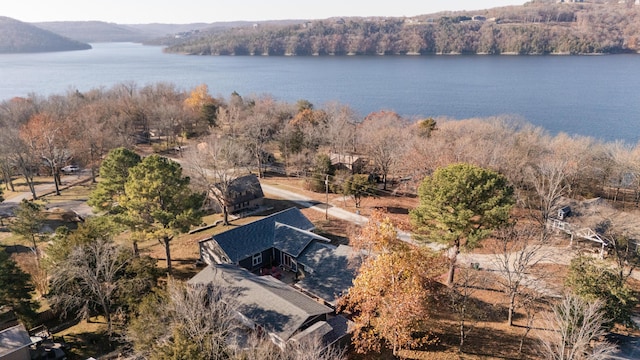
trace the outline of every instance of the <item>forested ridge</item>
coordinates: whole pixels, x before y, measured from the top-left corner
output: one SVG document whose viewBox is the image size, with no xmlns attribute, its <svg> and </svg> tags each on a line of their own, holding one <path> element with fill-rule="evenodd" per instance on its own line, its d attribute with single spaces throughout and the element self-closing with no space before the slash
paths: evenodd
<svg viewBox="0 0 640 360">
<path fill-rule="evenodd" d="M 38 27 L 66 37 L 75 40 L 88 43 L 101 42 L 141 42 L 161 35 L 145 32 L 144 29 L 139 29 L 125 25 L 121 25 L 98 21 L 57 21 L 53 22 L 41 22 L 32 24 Z"/>
<path fill-rule="evenodd" d="M 67 38 L 57 34 L 17 20 L 0 16 L 0 53 L 20 53 L 43 52 L 60 51 L 85 50 L 92 48 L 89 44 Z"/>
<path fill-rule="evenodd" d="M 505 7 L 476 11 L 449 12 L 405 18 L 380 17 L 376 18 L 334 18 L 304 22 L 294 25 L 257 25 L 214 32 L 202 31 L 196 36 L 186 38 L 167 48 L 168 52 L 204 55 L 399 55 L 458 54 L 596 54 L 635 53 L 640 47 L 640 6 L 633 3 L 560 3 L 536 2 L 532 1 L 522 6 Z"/>
</svg>

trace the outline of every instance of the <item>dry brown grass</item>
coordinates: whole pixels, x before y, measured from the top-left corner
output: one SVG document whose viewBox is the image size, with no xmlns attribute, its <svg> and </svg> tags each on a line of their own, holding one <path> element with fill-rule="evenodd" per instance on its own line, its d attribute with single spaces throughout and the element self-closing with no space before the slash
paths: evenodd
<svg viewBox="0 0 640 360">
<path fill-rule="evenodd" d="M 531 332 L 527 337 L 523 354 L 518 353 L 518 344 L 524 331 L 525 315 L 521 308 L 515 313 L 515 326 L 507 326 L 506 321 L 506 300 L 489 279 L 487 288 L 478 290 L 474 293 L 474 302 L 482 305 L 484 315 L 469 323 L 472 327 L 469 332 L 463 352 L 459 351 L 458 323 L 446 306 L 434 309 L 434 314 L 432 332 L 440 339 L 438 345 L 419 351 L 406 351 L 401 355 L 413 359 L 536 359 L 534 350 L 535 334 Z M 219 226 L 193 234 L 181 234 L 171 241 L 171 250 L 175 277 L 186 280 L 193 276 L 200 270 L 195 264 L 198 257 L 198 242 L 213 235 L 259 219 L 265 213 L 232 221 L 231 226 Z M 404 229 L 409 227 L 409 210 L 415 207 L 419 201 L 415 198 L 389 195 L 377 198 L 364 198 L 361 209 L 356 209 L 351 199 L 335 194 L 330 194 L 330 203 L 353 212 L 359 210 L 361 214 L 368 216 L 374 211 L 383 211 Z M 81 355 L 96 355 L 95 351 L 101 351 L 100 337 L 104 338 L 104 325 L 98 321 L 93 323 L 82 322 L 55 335 L 64 335 L 66 340 L 72 340 Z M 358 230 L 356 226 L 346 221 L 333 218 L 326 220 L 324 213 L 309 209 L 300 210 L 314 223 L 321 234 L 330 238 L 334 244 L 348 244 L 349 238 Z M 326 201 L 325 194 L 303 190 L 303 180 L 278 177 L 269 177 L 264 182 L 303 194 L 320 202 Z M 149 240 L 139 244 L 141 251 L 157 259 L 159 268 L 165 269 L 165 250 L 157 240 Z M 567 270 L 567 266 L 545 264 L 538 265 L 538 269 L 554 273 L 555 285 L 561 286 Z M 283 199 L 266 199 L 265 205 L 270 209 L 268 214 L 297 205 Z M 90 186 L 85 189 L 65 190 L 64 199 L 84 198 Z M 387 351 L 380 354 L 352 355 L 352 359 L 393 359 Z M 211 215 L 203 219 L 204 223 L 211 224 L 220 219 L 220 215 Z M 7 240 L 11 241 L 11 236 L 6 232 L 0 234 L 0 244 L 7 244 Z M 24 261 L 30 253 L 15 254 L 17 260 Z M 126 232 L 118 239 L 126 244 L 128 240 Z M 485 247 L 475 251 L 487 252 L 491 247 L 488 242 Z M 484 272 L 488 279 L 496 275 L 489 272 Z M 635 283 L 640 288 L 640 281 Z"/>
<path fill-rule="evenodd" d="M 397 196 L 390 193 L 381 191 L 379 197 L 368 197 L 363 199 L 360 208 L 356 208 L 353 199 L 339 194 L 329 193 L 329 203 L 333 205 L 355 213 L 358 211 L 365 216 L 369 216 L 375 211 L 382 211 L 387 216 L 392 219 L 397 226 L 404 230 L 410 229 L 409 215 L 409 211 L 418 205 L 418 198 L 409 196 Z M 313 192 L 305 189 L 304 179 L 296 178 L 288 178 L 280 176 L 269 176 L 262 180 L 265 183 L 287 190 L 299 193 L 319 202 L 326 202 L 326 194 Z M 320 217 L 314 214 L 309 217 L 317 219 Z M 319 215 L 324 219 L 324 214 Z"/>
<path fill-rule="evenodd" d="M 462 352 L 458 349 L 459 338 L 458 322 L 446 308 L 434 309 L 443 316 L 434 318 L 432 332 L 440 339 L 438 346 L 418 351 L 404 351 L 402 356 L 412 359 L 535 359 L 535 330 L 526 337 L 523 353 L 518 353 L 520 339 L 525 330 L 526 315 L 520 308 L 515 315 L 515 326 L 506 325 L 507 313 L 506 307 L 507 301 L 503 293 L 498 290 L 497 283 L 488 280 L 488 289 L 481 289 L 474 293 L 474 301 L 483 308 L 483 316 L 467 324 L 471 326 Z M 198 254 L 198 241 L 214 234 L 257 219 L 258 216 L 234 221 L 230 227 L 218 227 L 192 235 L 181 235 L 172 242 L 173 265 L 178 277 L 186 279 L 196 274 L 199 270 L 195 265 Z M 375 211 L 384 211 L 398 224 L 409 224 L 409 210 L 417 205 L 417 199 L 408 197 L 385 196 L 385 197 L 365 199 L 359 213 L 366 216 Z M 335 244 L 348 244 L 348 239 L 358 230 L 356 226 L 346 221 L 333 218 L 326 220 L 324 213 L 310 209 L 300 209 L 316 226 L 320 233 L 332 239 Z M 303 180 L 274 177 L 265 179 L 269 184 L 300 193 L 320 202 L 325 202 L 325 194 L 302 190 Z M 142 246 L 150 255 L 159 259 L 159 267 L 164 268 L 164 248 L 157 242 L 147 242 Z M 330 202 L 347 210 L 357 211 L 352 200 L 335 194 L 330 194 Z M 298 205 L 281 199 L 266 199 L 266 205 L 274 212 Z M 554 273 L 558 282 L 562 282 L 567 266 L 544 264 L 540 268 Z M 384 352 L 380 354 L 353 355 L 352 359 L 393 359 L 390 353 Z M 489 279 L 498 275 L 486 271 L 484 276 Z M 489 244 L 478 252 L 486 252 L 490 250 Z M 213 218 L 205 222 L 212 222 Z"/>
</svg>

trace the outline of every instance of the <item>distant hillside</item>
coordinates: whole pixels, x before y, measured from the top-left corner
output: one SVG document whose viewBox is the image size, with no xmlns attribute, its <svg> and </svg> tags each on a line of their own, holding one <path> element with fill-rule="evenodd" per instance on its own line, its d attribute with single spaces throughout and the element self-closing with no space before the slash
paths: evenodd
<svg viewBox="0 0 640 360">
<path fill-rule="evenodd" d="M 97 42 L 142 42 L 157 37 L 165 35 L 165 33 L 148 33 L 142 30 L 122 25 L 98 21 L 62 21 L 58 22 L 46 22 L 32 23 L 38 27 L 53 32 L 78 41 L 90 43 Z"/>
<path fill-rule="evenodd" d="M 157 39 L 172 38 L 178 34 L 182 34 L 198 32 L 202 29 L 208 28 L 212 24 L 204 23 L 176 24 L 152 23 L 150 24 L 132 24 L 122 25 L 122 26 L 133 29 L 149 36 L 150 37 L 143 42 L 146 44 L 154 44 L 158 45 L 163 43 Z"/>
<path fill-rule="evenodd" d="M 594 54 L 635 53 L 640 51 L 640 5 L 634 5 L 635 0 L 629 0 L 621 4 L 619 0 L 557 4 L 555 0 L 540 0 L 522 5 L 475 11 L 448 12 L 404 18 L 373 17 L 369 18 L 334 18 L 310 21 L 292 25 L 257 24 L 252 26 L 238 27 L 223 31 L 201 31 L 197 34 L 179 39 L 177 43 L 167 48 L 168 52 L 205 55 L 391 55 L 462 54 Z"/>
<path fill-rule="evenodd" d="M 0 53 L 19 53 L 42 52 L 68 51 L 75 50 L 84 50 L 92 48 L 89 44 L 70 39 L 54 33 L 14 19 L 6 17 L 0 17 Z"/>
<path fill-rule="evenodd" d="M 250 27 L 255 25 L 262 26 L 286 26 L 290 25 L 301 24 L 305 22 L 304 20 L 270 20 L 257 22 L 241 21 L 205 23 L 197 23 L 176 25 L 174 24 L 152 24 L 124 25 L 130 27 L 132 27 L 150 33 L 155 33 L 156 35 L 154 39 L 144 42 L 147 44 L 162 45 L 169 46 L 181 43 L 186 39 L 197 38 L 204 34 L 210 34 L 223 32 L 235 28 Z"/>
<path fill-rule="evenodd" d="M 78 41 L 90 43 L 101 42 L 136 42 L 159 45 L 173 45 L 180 39 L 204 32 L 217 32 L 227 30 L 235 27 L 250 26 L 253 22 L 242 21 L 205 23 L 175 24 L 152 23 L 148 24 L 119 24 L 96 21 L 59 21 L 55 22 L 40 22 L 31 24 L 38 27 Z M 258 22 L 262 24 L 269 24 L 288 25 L 302 22 L 298 20 L 290 20 L 286 21 L 268 21 Z"/>
</svg>

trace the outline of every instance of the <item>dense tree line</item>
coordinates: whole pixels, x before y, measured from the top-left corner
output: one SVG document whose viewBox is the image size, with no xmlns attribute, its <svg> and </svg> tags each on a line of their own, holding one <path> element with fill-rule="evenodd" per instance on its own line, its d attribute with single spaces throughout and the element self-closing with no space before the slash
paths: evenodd
<svg viewBox="0 0 640 360">
<path fill-rule="evenodd" d="M 25 53 L 44 52 L 63 51 L 84 50 L 91 49 L 91 45 L 67 38 L 63 36 L 11 18 L 0 16 L 0 53 Z"/>
<path fill-rule="evenodd" d="M 59 185 L 61 168 L 72 163 L 92 170 L 95 177 L 102 161 L 110 150 L 120 147 L 131 149 L 138 144 L 151 143 L 155 151 L 173 151 L 190 138 L 197 137 L 197 142 L 208 142 L 227 155 L 221 168 L 249 168 L 265 170 L 267 164 L 289 174 L 312 177 L 313 172 L 319 174 L 319 191 L 324 191 L 324 176 L 330 175 L 331 191 L 342 192 L 341 186 L 353 172 L 371 175 L 382 183 L 403 180 L 400 188 L 393 186 L 395 191 L 415 193 L 421 180 L 438 168 L 452 163 L 463 162 L 491 169 L 503 173 L 519 195 L 540 214 L 540 221 L 544 223 L 561 196 L 600 196 L 624 203 L 640 201 L 640 150 L 634 144 L 604 143 L 591 138 L 563 134 L 551 135 L 542 129 L 512 118 L 504 117 L 450 121 L 445 118 L 406 119 L 391 111 L 378 111 L 362 117 L 345 104 L 332 103 L 317 107 L 305 100 L 294 104 L 278 101 L 268 96 L 243 97 L 235 92 L 227 98 L 209 96 L 206 85 L 188 91 L 177 89 L 173 84 L 161 83 L 141 87 L 131 83 L 117 85 L 109 89 L 95 89 L 82 93 L 74 91 L 45 98 L 36 95 L 4 101 L 0 105 L 0 122 L 5 130 L 0 135 L 0 169 L 7 189 L 12 189 L 12 176 L 21 176 L 32 187 L 36 174 L 51 176 L 52 181 Z M 334 161 L 344 162 L 349 158 L 363 160 L 350 171 L 320 169 L 324 165 L 315 158 L 320 154 L 334 154 Z M 208 190 L 202 176 L 188 173 L 203 192 Z M 123 192 L 122 183 L 106 192 Z M 220 156 L 212 156 L 207 167 L 211 169 L 212 161 L 222 161 Z M 103 209 L 117 213 L 122 209 Z"/>
<path fill-rule="evenodd" d="M 234 92 L 227 98 L 213 98 L 204 84 L 188 91 L 163 83 L 139 87 L 134 84 L 121 84 L 110 88 L 41 97 L 16 98 L 0 104 L 0 120 L 6 131 L 0 134 L 0 167 L 8 190 L 15 175 L 32 180 L 39 171 L 59 184 L 61 167 L 72 162 L 100 172 L 100 180 L 89 202 L 107 215 L 87 220 L 74 231 L 59 230 L 47 247 L 43 268 L 46 276 L 30 274 L 34 284 L 41 277 L 52 284 L 46 297 L 53 309 L 82 317 L 103 316 L 114 334 L 125 331 L 136 350 L 157 349 L 151 358 L 164 359 L 185 351 L 190 354 L 223 345 L 226 358 L 262 358 L 224 347 L 213 322 L 195 334 L 181 321 L 188 315 L 179 300 L 190 294 L 155 289 L 158 272 L 153 259 L 138 254 L 135 241 L 154 238 L 165 247 L 169 269 L 172 236 L 199 222 L 201 195 L 250 170 L 275 170 L 307 178 L 311 190 L 341 192 L 359 202 L 366 194 L 390 191 L 419 195 L 421 204 L 413 211 L 414 231 L 456 249 L 474 246 L 495 229 L 514 225 L 508 213 L 515 202 L 536 230 L 530 233 L 506 232 L 496 237 L 504 239 L 503 264 L 514 276 L 500 285 L 510 298 L 509 323 L 517 306 L 530 306 L 538 299 L 522 289 L 522 274 L 530 272 L 538 248 L 530 246 L 537 240 L 546 240 L 544 224 L 564 196 L 578 198 L 604 196 L 623 206 L 640 202 L 640 146 L 620 143 L 603 143 L 591 138 L 549 133 L 524 122 L 505 117 L 451 121 L 445 118 L 407 119 L 391 111 L 382 110 L 361 117 L 346 105 L 331 103 L 320 107 L 301 99 L 295 104 L 280 102 L 268 96 L 244 97 Z M 469 291 L 476 285 L 469 272 L 459 268 L 456 277 L 450 276 L 447 290 L 434 279 L 457 262 L 454 255 L 446 265 L 441 255 L 397 241 L 394 224 L 380 220 L 361 233 L 366 246 L 377 246 L 378 257 L 367 258 L 355 285 L 369 284 L 388 291 L 390 298 L 371 296 L 367 287 L 353 290 L 343 306 L 350 312 L 359 313 L 367 324 L 356 333 L 360 351 L 378 350 L 381 340 L 395 352 L 430 343 L 433 339 L 427 332 L 435 297 L 448 300 L 460 327 L 460 348 L 473 322 Z M 594 303 L 593 314 L 624 323 L 637 301 L 634 294 L 624 285 L 628 276 L 620 265 L 607 273 L 616 286 L 598 287 L 598 282 L 584 277 L 570 277 L 566 284 L 583 299 L 582 308 Z M 612 217 L 607 237 L 615 242 L 618 264 L 637 264 L 637 258 L 627 258 L 631 234 Z M 24 231 L 16 231 L 32 242 L 37 260 L 40 239 L 33 237 L 41 209 L 28 207 L 25 201 L 13 225 L 23 224 Z M 133 150 L 141 143 L 163 153 L 182 154 L 185 176 L 180 165 L 156 154 L 142 158 Z M 18 274 L 9 261 L 0 272 L 23 279 L 11 301 L 22 301 L 25 293 L 33 290 L 26 275 Z M 606 267 L 597 262 L 574 263 L 572 271 L 598 278 Z M 203 305 L 198 313 L 224 320 L 229 313 Z M 356 157 L 365 160 L 349 169 L 336 169 L 333 159 L 344 164 Z M 272 353 L 271 344 L 259 341 L 247 351 Z M 560 311 L 549 326 L 560 329 L 567 320 Z M 378 275 L 397 265 L 397 279 Z M 147 333 L 145 324 L 170 324 Z M 567 340 L 546 339 L 550 347 Z M 133 250 L 116 240 L 131 241 Z M 140 297 L 152 293 L 142 304 Z M 509 257 L 517 249 L 518 259 Z M 186 149 L 180 147 L 193 137 Z M 401 299 L 406 307 L 395 306 Z M 518 263 L 518 271 L 509 266 Z M 385 302 L 395 305 L 382 308 Z"/>
<path fill-rule="evenodd" d="M 412 18 L 333 18 L 294 25 L 264 25 L 231 29 L 226 31 L 205 32 L 166 49 L 170 52 L 207 55 L 367 55 L 439 54 L 568 54 L 636 52 L 640 45 L 638 38 L 640 34 L 640 7 L 629 4 L 598 4 L 590 3 L 570 4 L 540 3 L 532 2 L 520 7 L 498 8 L 476 12 L 461 12 L 420 16 Z"/>
</svg>

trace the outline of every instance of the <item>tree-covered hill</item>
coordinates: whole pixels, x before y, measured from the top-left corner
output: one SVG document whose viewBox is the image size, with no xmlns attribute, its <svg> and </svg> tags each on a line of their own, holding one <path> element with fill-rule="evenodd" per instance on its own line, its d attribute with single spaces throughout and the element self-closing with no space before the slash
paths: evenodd
<svg viewBox="0 0 640 360">
<path fill-rule="evenodd" d="M 519 6 L 511 6 L 471 12 L 451 12 L 405 18 L 334 18 L 304 22 L 285 26 L 259 24 L 247 27 L 240 27 L 220 32 L 202 32 L 168 48 L 168 52 L 208 55 L 390 55 L 419 54 L 600 54 L 638 52 L 640 48 L 640 7 L 632 1 L 622 4 L 617 1 L 606 3 L 558 3 L 546 1 L 538 1 Z"/>
<path fill-rule="evenodd" d="M 95 42 L 140 42 L 164 35 L 166 33 L 160 33 L 146 32 L 142 30 L 123 25 L 98 21 L 58 21 L 56 22 L 45 22 L 33 23 L 35 26 L 78 41 L 90 43 Z"/>
<path fill-rule="evenodd" d="M 176 24 L 157 23 L 145 24 L 120 24 L 97 21 L 55 21 L 31 23 L 38 27 L 75 40 L 88 43 L 101 42 L 140 42 L 152 45 L 171 45 L 177 43 L 182 39 L 198 34 L 202 31 L 210 33 L 228 30 L 232 28 L 250 26 L 254 23 L 245 21 L 202 23 Z M 275 21 L 262 21 L 258 24 L 268 24 L 287 25 L 300 23 L 300 20 L 277 20 Z"/>
<path fill-rule="evenodd" d="M 54 33 L 14 19 L 6 17 L 0 17 L 0 53 L 22 53 L 45 52 L 61 51 L 82 50 L 90 49 L 91 45 L 70 39 Z"/>
</svg>

